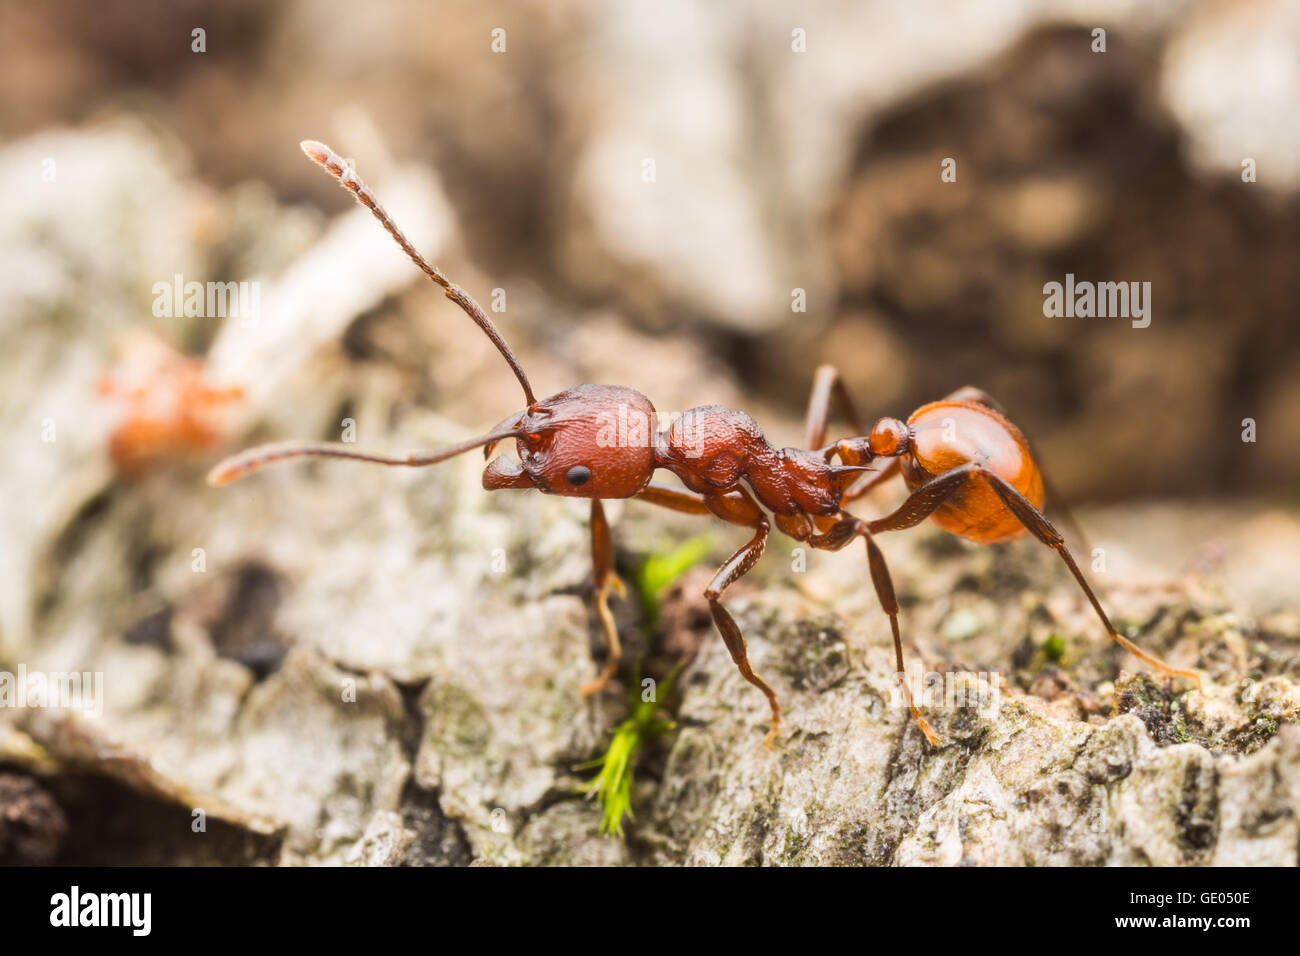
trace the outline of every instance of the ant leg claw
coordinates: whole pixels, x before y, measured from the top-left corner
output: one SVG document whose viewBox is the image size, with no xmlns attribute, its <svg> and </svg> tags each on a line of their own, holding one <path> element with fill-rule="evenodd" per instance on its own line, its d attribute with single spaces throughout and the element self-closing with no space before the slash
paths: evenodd
<svg viewBox="0 0 1300 956">
<path fill-rule="evenodd" d="M 1158 658 L 1144 651 L 1131 641 L 1117 633 L 1111 633 L 1113 640 L 1130 653 L 1136 657 L 1164 674 L 1189 680 L 1193 682 L 1198 690 L 1202 690 L 1202 679 L 1197 671 L 1175 668 Z"/>
<path fill-rule="evenodd" d="M 919 710 L 913 705 L 911 708 L 911 715 L 918 727 L 922 732 L 930 746 L 937 748 L 943 746 L 944 742 L 942 738 L 936 733 L 932 727 L 921 714 Z"/>
<path fill-rule="evenodd" d="M 944 746 L 943 738 L 938 735 L 924 719 L 920 719 L 917 724 L 925 736 L 930 746 L 937 748 Z"/>
</svg>

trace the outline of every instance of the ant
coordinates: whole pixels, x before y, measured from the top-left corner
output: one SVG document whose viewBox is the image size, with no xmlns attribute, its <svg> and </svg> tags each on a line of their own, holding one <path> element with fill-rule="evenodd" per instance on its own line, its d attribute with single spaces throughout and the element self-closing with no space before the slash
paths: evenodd
<svg viewBox="0 0 1300 956">
<path fill-rule="evenodd" d="M 225 388 L 212 385 L 201 360 L 183 355 L 167 341 L 143 334 L 127 341 L 121 368 L 99 377 L 96 387 L 100 397 L 120 400 L 126 412 L 110 434 L 108 448 L 111 460 L 122 475 L 132 477 L 169 458 L 207 451 L 222 439 L 224 427 L 219 410 L 243 399 L 243 389 L 237 386 Z"/>
<path fill-rule="evenodd" d="M 481 447 L 489 460 L 481 479 L 485 490 L 536 489 L 548 494 L 590 499 L 594 603 L 610 651 L 601 675 L 581 688 L 583 695 L 601 691 L 615 674 L 622 652 L 608 601 L 609 590 L 624 591 L 612 568 L 612 542 L 601 500 L 631 498 L 692 515 L 711 515 L 752 531 L 752 537 L 720 567 L 704 594 L 715 623 L 739 672 L 768 698 L 772 724 L 763 742 L 768 748 L 779 733 L 781 709 L 774 689 L 751 669 L 742 633 L 721 599 L 727 588 L 754 567 L 762 554 L 773 523 L 783 533 L 814 548 L 835 551 L 860 538 L 864 541 L 872 583 L 891 627 L 899 682 L 913 719 L 932 747 L 942 742 L 913 701 L 907 685 L 894 586 L 875 535 L 914 527 L 929 517 L 947 532 L 981 544 L 1009 541 L 1029 533 L 1059 555 L 1084 592 L 1111 639 L 1155 669 L 1200 683 L 1196 672 L 1173 668 L 1117 633 L 1059 533 L 1043 514 L 1044 480 L 1023 435 L 988 395 L 970 386 L 920 408 L 905 421 L 887 416 L 866 431 L 837 369 L 826 364 L 816 371 L 807 415 L 805 447 L 776 449 L 749 415 L 714 404 L 690 409 L 662 431 L 647 426 L 643 440 L 611 440 L 612 422 L 655 422 L 655 408 L 644 395 L 623 386 L 583 384 L 538 401 L 518 360 L 490 318 L 471 296 L 422 258 L 347 161 L 320 142 L 304 141 L 300 147 L 369 209 L 414 263 L 485 332 L 508 364 L 523 390 L 526 407 L 483 435 L 440 449 L 397 457 L 362 452 L 340 443 L 280 443 L 256 447 L 220 462 L 208 475 L 209 484 L 223 485 L 269 463 L 308 456 L 344 458 L 395 466 L 428 466 Z M 844 507 L 884 481 L 901 474 L 910 493 L 893 513 L 870 521 L 851 515 Z M 833 401 L 857 435 L 824 445 Z M 491 456 L 495 446 L 509 438 L 515 440 L 519 461 Z M 651 481 L 658 468 L 675 473 L 686 490 Z"/>
</svg>

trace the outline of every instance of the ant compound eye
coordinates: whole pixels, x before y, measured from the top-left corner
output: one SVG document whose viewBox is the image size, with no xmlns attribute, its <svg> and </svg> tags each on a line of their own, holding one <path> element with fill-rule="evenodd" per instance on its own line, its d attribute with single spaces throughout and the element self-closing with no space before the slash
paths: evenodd
<svg viewBox="0 0 1300 956">
<path fill-rule="evenodd" d="M 590 479 L 592 475 L 591 470 L 585 466 L 579 465 L 573 467 L 568 470 L 566 477 L 569 484 L 575 486 L 580 486 L 586 484 Z"/>
</svg>

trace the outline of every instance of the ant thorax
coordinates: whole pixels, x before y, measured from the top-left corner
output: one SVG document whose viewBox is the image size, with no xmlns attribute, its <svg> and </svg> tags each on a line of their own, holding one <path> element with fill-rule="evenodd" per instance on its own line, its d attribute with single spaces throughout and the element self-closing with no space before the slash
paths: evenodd
<svg viewBox="0 0 1300 956">
<path fill-rule="evenodd" d="M 778 515 L 828 515 L 838 511 L 840 495 L 835 482 L 836 470 L 817 453 L 793 448 L 777 449 L 768 442 L 760 426 L 749 415 L 717 404 L 692 408 L 675 419 L 663 435 L 656 463 L 677 475 L 690 490 L 703 494 L 726 492 L 746 485 L 763 506 Z"/>
</svg>

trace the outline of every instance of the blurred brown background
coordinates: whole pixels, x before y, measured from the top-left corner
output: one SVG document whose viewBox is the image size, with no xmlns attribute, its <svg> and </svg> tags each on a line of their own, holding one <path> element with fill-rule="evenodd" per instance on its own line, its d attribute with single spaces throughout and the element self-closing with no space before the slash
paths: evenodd
<svg viewBox="0 0 1300 956">
<path fill-rule="evenodd" d="M 967 382 L 995 394 L 1035 441 L 1067 494 L 1079 501 L 1194 494 L 1294 496 L 1300 471 L 1300 343 L 1291 309 L 1298 288 L 1300 24 L 1289 3 L 1089 4 L 832 3 L 819 6 L 663 3 L 177 2 L 57 3 L 0 6 L 0 135 L 9 146 L 57 128 L 129 127 L 179 179 L 184 209 L 166 208 L 179 194 L 160 190 L 149 212 L 179 222 L 190 245 L 192 278 L 226 280 L 285 267 L 319 225 L 277 239 L 306 204 L 336 215 L 348 202 L 295 148 L 304 136 L 326 139 L 381 185 L 386 163 L 435 171 L 460 223 L 451 248 L 436 255 L 483 300 L 493 286 L 514 293 L 501 323 L 545 393 L 591 378 L 635 385 L 666 411 L 719 400 L 753 411 L 778 443 L 794 442 L 814 366 L 840 364 L 867 417 L 902 414 Z M 469 328 L 414 284 L 403 298 L 357 320 L 342 339 L 352 360 L 401 366 L 403 394 L 478 429 L 514 409 L 510 380 Z M 1139 331 L 1122 319 L 1044 318 L 1042 285 L 1070 272 L 1079 279 L 1151 282 L 1154 321 Z M 107 326 L 154 325 L 194 353 L 207 348 L 215 327 L 150 318 L 144 286 L 173 272 L 165 265 L 140 276 Z M 1241 158 L 1257 160 L 1258 183 L 1241 182 Z M 944 157 L 957 159 L 957 183 L 939 181 Z M 1258 421 L 1258 443 L 1242 444 L 1242 419 Z M 794 288 L 806 290 L 807 312 L 790 310 Z M 1092 52 L 1095 26 L 1106 29 L 1106 52 Z M 206 52 L 191 51 L 194 28 L 205 29 Z M 655 182 L 643 182 L 644 160 L 655 161 Z"/>
</svg>

